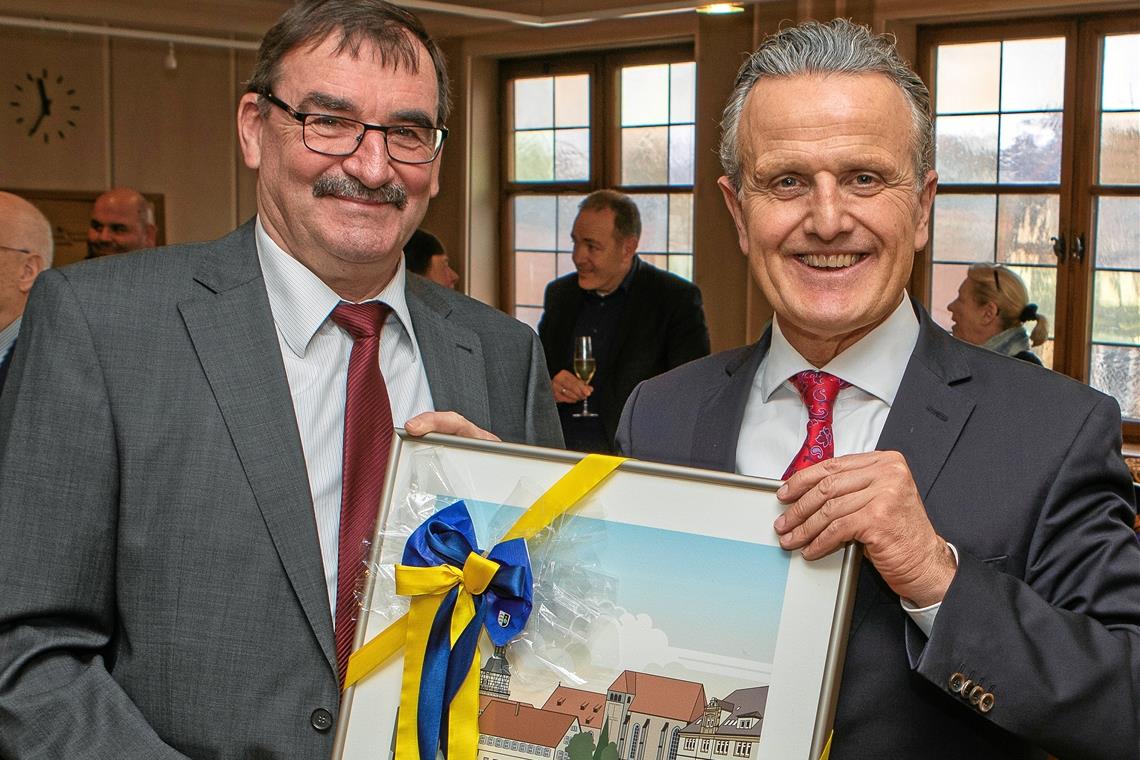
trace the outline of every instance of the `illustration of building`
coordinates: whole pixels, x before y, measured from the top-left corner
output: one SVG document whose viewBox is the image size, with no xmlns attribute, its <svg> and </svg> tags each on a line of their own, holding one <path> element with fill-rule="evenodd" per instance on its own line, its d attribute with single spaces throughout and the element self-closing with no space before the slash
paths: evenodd
<svg viewBox="0 0 1140 760">
<path fill-rule="evenodd" d="M 568 760 L 566 748 L 572 738 L 581 731 L 576 717 L 553 711 L 541 710 L 524 704 L 490 700 L 479 719 L 480 734 L 478 760 Z"/>
<path fill-rule="evenodd" d="M 768 686 L 737 689 L 722 699 L 712 698 L 707 704 L 700 717 L 684 727 L 680 733 L 680 748 L 677 754 L 677 760 L 747 760 L 756 758 L 768 692 Z"/>
<path fill-rule="evenodd" d="M 479 691 L 480 695 L 495 698 L 508 699 L 510 690 L 510 668 L 506 659 L 504 646 L 496 646 L 492 655 L 487 660 L 480 672 L 480 686 Z"/>
<path fill-rule="evenodd" d="M 577 689 L 559 685 L 542 706 L 543 710 L 552 711 L 577 717 L 581 731 L 589 731 L 593 736 L 596 745 L 606 714 L 605 710 L 607 698 L 605 694 Z M 610 733 L 616 735 L 616 726 L 611 726 Z"/>
<path fill-rule="evenodd" d="M 607 691 L 606 719 L 609 723 L 609 739 L 616 742 L 620 760 L 677 760 L 682 729 L 701 718 L 705 707 L 706 699 L 703 684 L 626 670 L 615 679 Z"/>
</svg>

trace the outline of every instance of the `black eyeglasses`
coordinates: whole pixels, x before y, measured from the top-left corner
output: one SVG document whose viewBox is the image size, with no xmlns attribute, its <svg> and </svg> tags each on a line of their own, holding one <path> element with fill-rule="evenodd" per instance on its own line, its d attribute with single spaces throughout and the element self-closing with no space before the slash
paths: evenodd
<svg viewBox="0 0 1140 760">
<path fill-rule="evenodd" d="M 320 154 L 332 156 L 349 156 L 357 150 L 367 132 L 373 130 L 383 133 L 387 154 L 393 161 L 409 164 L 430 164 L 438 155 L 449 130 L 445 128 L 405 125 L 392 126 L 371 124 L 352 119 L 328 114 L 299 112 L 269 92 L 264 91 L 259 94 L 272 104 L 280 108 L 302 125 L 302 141 L 308 149 Z"/>
<path fill-rule="evenodd" d="M 0 249 L 13 251 L 25 254 L 29 254 L 33 252 L 30 249 L 13 247 L 4 245 L 0 245 Z"/>
</svg>

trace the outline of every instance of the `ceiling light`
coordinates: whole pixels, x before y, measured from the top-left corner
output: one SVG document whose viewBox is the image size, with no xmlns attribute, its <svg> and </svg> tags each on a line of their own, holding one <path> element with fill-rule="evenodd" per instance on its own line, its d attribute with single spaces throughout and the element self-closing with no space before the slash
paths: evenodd
<svg viewBox="0 0 1140 760">
<path fill-rule="evenodd" d="M 744 8 L 740 5 L 736 3 L 713 3 L 707 5 L 701 6 L 696 9 L 697 13 L 712 15 L 719 15 L 739 13 L 743 12 Z"/>
</svg>

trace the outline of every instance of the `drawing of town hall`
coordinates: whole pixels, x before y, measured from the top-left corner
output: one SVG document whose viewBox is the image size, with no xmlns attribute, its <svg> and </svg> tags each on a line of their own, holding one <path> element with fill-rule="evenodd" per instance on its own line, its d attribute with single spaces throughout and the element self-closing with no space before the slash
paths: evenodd
<svg viewBox="0 0 1140 760">
<path fill-rule="evenodd" d="M 721 698 L 707 698 L 702 683 L 625 670 L 611 682 L 605 694 L 558 685 L 540 707 L 510 699 L 510 667 L 500 646 L 487 660 L 480 673 L 479 760 L 728 760 L 755 760 L 769 687 L 740 688 Z"/>
</svg>

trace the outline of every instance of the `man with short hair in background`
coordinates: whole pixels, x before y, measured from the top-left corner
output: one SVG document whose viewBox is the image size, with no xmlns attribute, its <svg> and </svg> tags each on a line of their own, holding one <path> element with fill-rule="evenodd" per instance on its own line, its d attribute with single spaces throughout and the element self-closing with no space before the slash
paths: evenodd
<svg viewBox="0 0 1140 760">
<path fill-rule="evenodd" d="M 406 275 L 402 250 L 436 193 L 449 106 L 447 74 L 441 52 L 415 15 L 380 0 L 300 0 L 267 32 L 236 116 L 244 162 L 257 172 L 257 217 L 219 240 L 85 262 L 42 275 L 31 296 L 12 375 L 22 390 L 0 400 L 0 757 L 328 760 L 359 613 L 359 599 L 395 425 L 417 434 L 436 430 L 559 447 L 561 439 L 540 344 L 528 326 L 467 297 Z"/>
<path fill-rule="evenodd" d="M 538 327 L 568 448 L 594 452 L 613 452 L 615 434 L 624 402 L 637 383 L 709 353 L 710 344 L 699 287 L 674 274 L 659 269 L 636 255 L 642 229 L 639 211 L 632 197 L 604 188 L 583 198 L 571 232 L 575 272 L 549 282 L 544 295 L 544 311 Z M 587 381 L 576 376 L 573 370 L 574 343 L 579 336 L 590 336 L 597 372 Z M 593 417 L 579 416 L 583 399 L 587 399 Z"/>
<path fill-rule="evenodd" d="M 118 187 L 107 191 L 97 197 L 93 205 L 87 234 L 88 258 L 124 253 L 155 246 L 157 230 L 153 205 L 139 191 L 126 187 Z"/>
<path fill-rule="evenodd" d="M 758 343 L 711 356 L 642 384 L 628 400 L 618 437 L 623 454 L 786 481 L 775 494 L 785 508 L 772 526 L 782 547 L 812 561 L 859 541 L 864 549 L 836 709 L 831 759 L 991 760 L 1066 758 L 1117 760 L 1140 757 L 1140 547 L 1132 530 L 1135 508 L 1121 452 L 1121 419 L 1117 402 L 1081 383 L 953 339 L 906 292 L 915 254 L 926 245 L 936 185 L 929 92 L 886 37 L 841 19 L 786 28 L 765 40 L 741 69 L 724 115 L 721 188 L 753 276 L 776 314 Z M 715 506 L 702 505 L 701 519 L 716 520 Z"/>
<path fill-rule="evenodd" d="M 51 266 L 54 244 L 50 222 L 35 206 L 21 197 L 5 192 L 0 192 L 0 391 L 4 386 L 6 381 L 28 296 L 34 282 L 41 272 Z"/>
<path fill-rule="evenodd" d="M 458 273 L 451 267 L 448 255 L 441 242 L 434 234 L 422 229 L 417 229 L 404 247 L 405 259 L 408 270 L 445 287 L 454 289 L 459 277 Z"/>
</svg>

